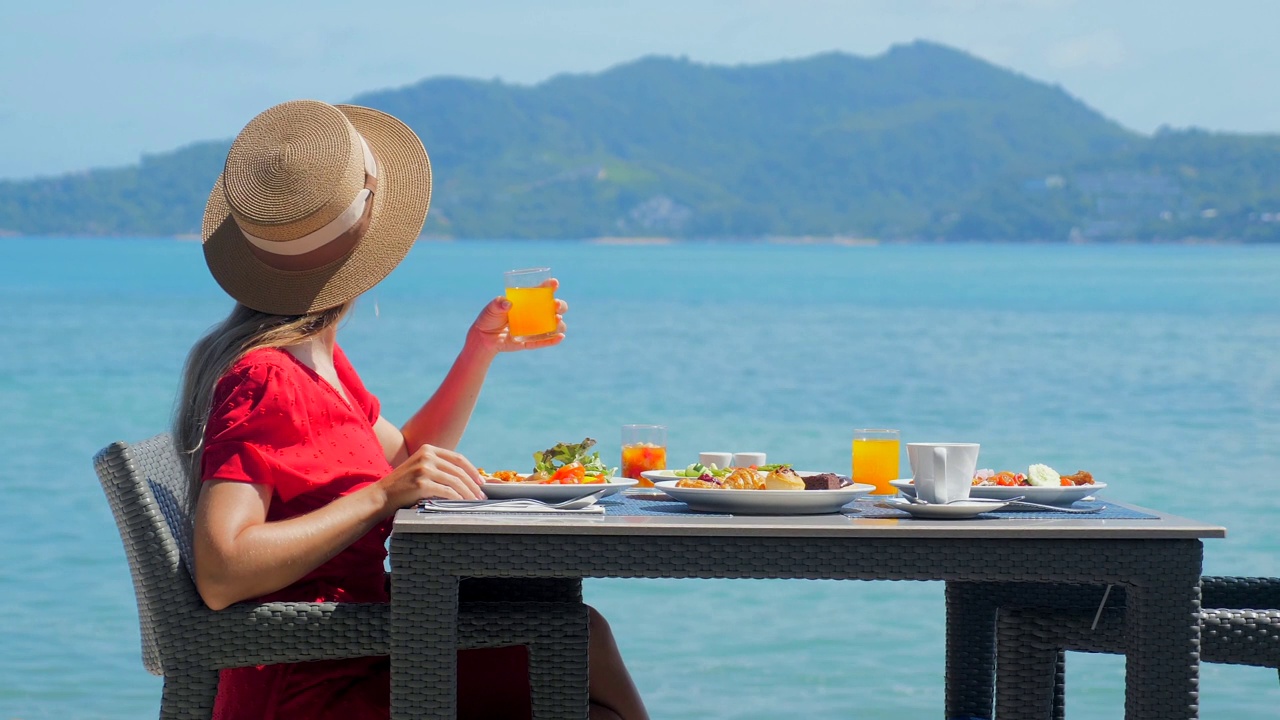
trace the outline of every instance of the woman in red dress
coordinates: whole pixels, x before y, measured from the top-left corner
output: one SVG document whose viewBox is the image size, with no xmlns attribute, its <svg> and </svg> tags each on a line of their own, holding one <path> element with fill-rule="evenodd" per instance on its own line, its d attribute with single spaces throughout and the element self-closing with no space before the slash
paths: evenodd
<svg viewBox="0 0 1280 720">
<path fill-rule="evenodd" d="M 215 611 L 244 600 L 386 602 L 385 545 L 393 513 L 424 498 L 483 498 L 483 482 L 473 464 L 454 450 L 468 422 L 491 362 L 501 352 L 548 347 L 563 340 L 563 319 L 554 337 L 524 342 L 508 337 L 506 298 L 489 302 L 468 331 L 462 351 L 435 393 L 401 428 L 388 421 L 335 340 L 339 323 L 356 298 L 386 276 L 402 260 L 421 230 L 430 198 L 431 176 L 427 153 L 410 129 L 389 115 L 365 108 L 296 100 L 269 109 L 253 119 L 237 138 L 207 204 L 203 233 L 205 258 L 215 279 L 238 302 L 230 315 L 197 343 L 188 359 L 174 433 L 198 484 L 194 526 L 195 580 L 202 598 Z M 384 657 L 226 669 L 221 676 L 214 716 L 225 720 L 309 718 L 375 719 L 389 716 L 389 661 Z M 517 718 L 529 716 L 528 676 L 523 647 L 459 652 L 459 715 L 476 718 Z M 592 609 L 590 649 L 591 718 L 646 719 L 646 712 L 604 619 Z"/>
</svg>

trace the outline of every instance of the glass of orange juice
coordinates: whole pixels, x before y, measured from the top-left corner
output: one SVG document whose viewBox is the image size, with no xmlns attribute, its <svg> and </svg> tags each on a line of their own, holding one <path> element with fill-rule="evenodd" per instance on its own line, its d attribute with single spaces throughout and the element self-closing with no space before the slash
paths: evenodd
<svg viewBox="0 0 1280 720">
<path fill-rule="evenodd" d="M 622 426 L 622 444 L 621 457 L 622 473 L 624 477 L 636 479 L 639 486 L 652 487 L 653 483 L 641 476 L 645 471 L 666 469 L 666 427 L 662 425 L 648 425 L 638 424 Z"/>
<path fill-rule="evenodd" d="M 854 429 L 852 445 L 852 479 L 854 483 L 870 484 L 876 488 L 870 494 L 877 495 L 892 495 L 898 492 L 889 482 L 899 478 L 900 448 L 900 432 L 894 429 Z"/>
<path fill-rule="evenodd" d="M 554 292 L 549 282 L 552 276 L 550 268 L 529 268 L 505 271 L 505 293 L 511 305 L 508 315 L 508 331 L 510 336 L 519 339 L 536 339 L 555 334 L 558 325 Z"/>
</svg>

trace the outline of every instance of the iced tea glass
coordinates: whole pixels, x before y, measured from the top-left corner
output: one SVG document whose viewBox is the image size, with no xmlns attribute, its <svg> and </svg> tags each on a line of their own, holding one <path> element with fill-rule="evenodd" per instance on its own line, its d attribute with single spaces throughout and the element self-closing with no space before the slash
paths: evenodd
<svg viewBox="0 0 1280 720">
<path fill-rule="evenodd" d="M 662 425 L 650 425 L 637 424 L 623 426 L 621 434 L 621 457 L 622 473 L 624 477 L 636 479 L 639 486 L 652 487 L 653 483 L 642 476 L 645 471 L 666 469 L 666 456 L 667 428 Z"/>
<path fill-rule="evenodd" d="M 892 495 L 898 492 L 889 482 L 899 478 L 900 448 L 900 432 L 894 429 L 855 429 L 853 434 L 851 458 L 852 469 L 851 478 L 853 482 L 873 485 L 875 489 L 870 493 L 874 495 Z"/>
<path fill-rule="evenodd" d="M 558 325 L 554 290 L 548 283 L 552 276 L 550 268 L 530 268 L 505 271 L 505 293 L 511 305 L 508 315 L 508 334 L 514 338 L 524 340 L 543 338 L 555 334 Z"/>
</svg>

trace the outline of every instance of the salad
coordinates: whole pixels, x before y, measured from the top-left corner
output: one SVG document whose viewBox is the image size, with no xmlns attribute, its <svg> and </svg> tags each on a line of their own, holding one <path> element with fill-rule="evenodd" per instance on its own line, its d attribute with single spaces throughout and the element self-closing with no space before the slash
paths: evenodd
<svg viewBox="0 0 1280 720">
<path fill-rule="evenodd" d="M 731 474 L 735 468 L 720 468 L 713 464 L 707 466 L 700 463 L 694 463 L 681 470 L 672 471 L 674 475 L 681 478 L 699 478 L 705 480 L 722 479 Z M 767 464 L 754 467 L 758 471 L 765 474 L 791 467 L 787 464 Z"/>
<path fill-rule="evenodd" d="M 616 474 L 616 468 L 606 467 L 600 458 L 598 451 L 588 452 L 596 443 L 595 439 L 585 438 L 580 444 L 559 443 L 548 449 L 534 453 L 534 472 L 525 481 L 546 484 L 563 484 L 606 483 L 610 477 Z"/>
</svg>

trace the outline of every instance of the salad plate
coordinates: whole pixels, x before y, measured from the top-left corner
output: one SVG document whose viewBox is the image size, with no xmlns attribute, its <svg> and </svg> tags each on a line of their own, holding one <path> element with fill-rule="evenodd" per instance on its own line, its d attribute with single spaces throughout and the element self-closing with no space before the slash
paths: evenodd
<svg viewBox="0 0 1280 720">
<path fill-rule="evenodd" d="M 839 512 L 842 507 L 874 490 L 874 486 L 867 484 L 855 484 L 837 489 L 825 490 L 744 490 L 677 487 L 677 480 L 668 479 L 655 482 L 656 487 L 677 501 L 684 502 L 691 510 L 707 512 L 747 515 L 794 515 L 827 514 Z"/>
<path fill-rule="evenodd" d="M 1068 506 L 1100 491 L 1107 487 L 1105 483 L 1094 483 L 1089 485 L 1056 486 L 995 486 L 973 485 L 970 490 L 970 497 L 977 499 L 1009 500 L 1020 497 L 1030 502 L 1058 506 Z M 890 481 L 891 485 L 896 488 L 905 496 L 914 497 L 916 492 L 911 478 Z"/>
<path fill-rule="evenodd" d="M 607 497 L 637 484 L 638 480 L 618 477 L 609 477 L 605 483 L 556 484 L 544 484 L 520 482 L 501 482 L 491 481 L 484 484 L 482 489 L 489 499 L 504 499 L 525 498 L 553 502 L 575 499 L 603 490 L 601 497 Z"/>
</svg>

